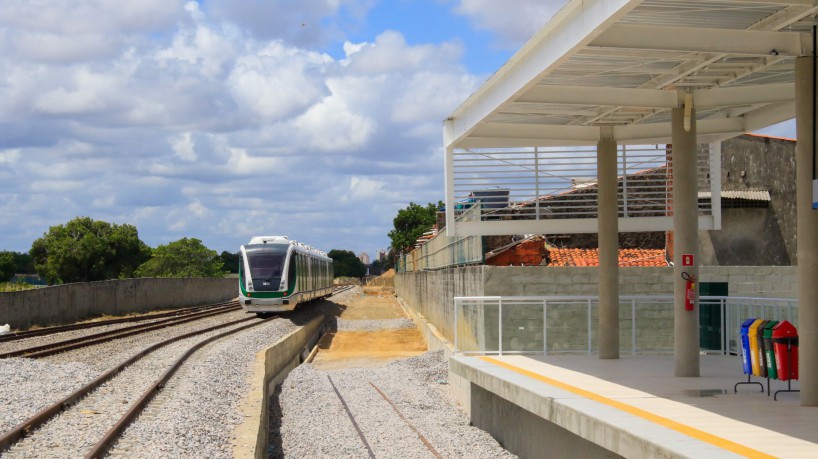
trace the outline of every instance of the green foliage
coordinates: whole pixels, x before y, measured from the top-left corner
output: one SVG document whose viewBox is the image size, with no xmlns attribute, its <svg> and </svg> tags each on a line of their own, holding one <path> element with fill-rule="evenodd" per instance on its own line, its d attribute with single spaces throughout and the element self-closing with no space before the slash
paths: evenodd
<svg viewBox="0 0 818 459">
<path fill-rule="evenodd" d="M 118 225 L 92 219 L 88 217 L 78 217 L 63 225 L 52 226 L 41 238 L 35 240 L 29 253 L 34 260 L 36 270 L 50 284 L 65 282 L 83 282 L 132 277 L 136 268 L 150 257 L 150 248 L 139 239 L 137 230 L 134 226 L 126 224 Z"/>
<path fill-rule="evenodd" d="M 239 252 L 234 253 L 223 251 L 220 255 L 220 259 L 222 260 L 224 267 L 229 272 L 234 274 L 238 274 L 239 256 Z"/>
<path fill-rule="evenodd" d="M 16 266 L 14 254 L 13 252 L 4 251 L 0 253 L 0 282 L 6 282 L 13 278 L 16 271 Z"/>
<path fill-rule="evenodd" d="M 25 282 L 18 282 L 12 283 L 7 282 L 3 283 L 0 283 L 0 292 L 7 292 L 22 291 L 37 288 L 33 285 L 29 284 Z"/>
<path fill-rule="evenodd" d="M 366 267 L 357 257 L 352 251 L 340 250 L 331 250 L 328 254 L 329 257 L 333 259 L 334 277 L 354 277 L 358 278 L 363 277 L 366 273 Z"/>
<path fill-rule="evenodd" d="M 20 253 L 14 252 L 15 261 L 16 267 L 16 274 L 36 274 L 36 270 L 33 258 L 27 253 Z"/>
<path fill-rule="evenodd" d="M 437 210 L 443 206 L 443 202 L 440 201 L 436 204 L 430 203 L 424 207 L 412 202 L 404 209 L 399 210 L 397 216 L 393 219 L 394 229 L 387 233 L 394 249 L 399 252 L 406 252 L 410 250 L 418 239 L 436 223 Z"/>
<path fill-rule="evenodd" d="M 177 241 L 161 245 L 154 250 L 151 258 L 136 270 L 136 274 L 140 277 L 220 277 L 224 276 L 223 262 L 216 251 L 209 249 L 203 245 L 201 240 L 194 238 L 183 238 Z"/>
</svg>

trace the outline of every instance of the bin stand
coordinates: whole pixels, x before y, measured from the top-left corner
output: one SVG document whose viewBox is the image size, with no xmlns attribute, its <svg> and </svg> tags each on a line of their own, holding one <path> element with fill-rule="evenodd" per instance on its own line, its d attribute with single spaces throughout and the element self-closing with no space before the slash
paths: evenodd
<svg viewBox="0 0 818 459">
<path fill-rule="evenodd" d="M 784 392 L 800 392 L 800 390 L 791 390 L 791 384 L 792 378 L 790 378 L 788 373 L 787 385 L 788 386 L 786 390 L 779 390 L 774 393 L 774 400 L 777 401 L 777 394 Z M 792 344 L 789 340 L 787 344 L 788 358 L 788 372 L 792 370 Z"/>
<path fill-rule="evenodd" d="M 734 385 L 734 393 L 737 393 L 737 389 L 739 385 L 757 384 L 761 387 L 761 391 L 763 394 L 764 390 L 764 385 L 760 382 L 755 381 L 751 381 L 752 374 L 747 374 L 747 382 L 739 382 Z M 768 380 L 768 396 L 769 394 L 769 378 Z"/>
</svg>

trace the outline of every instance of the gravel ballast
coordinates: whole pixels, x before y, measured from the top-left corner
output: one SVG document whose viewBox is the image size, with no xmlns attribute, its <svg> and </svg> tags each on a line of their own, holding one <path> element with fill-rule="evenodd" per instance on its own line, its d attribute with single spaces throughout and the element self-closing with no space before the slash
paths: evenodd
<svg viewBox="0 0 818 459">
<path fill-rule="evenodd" d="M 427 440 L 442 457 L 509 458 L 517 457 L 502 448 L 488 433 L 469 425 L 469 419 L 446 393 L 447 364 L 440 350 L 416 357 L 397 361 L 381 368 L 321 371 L 306 363 L 292 371 L 282 385 L 278 397 L 271 401 L 272 424 L 270 442 L 270 458 L 305 458 L 370 457 L 367 449 L 351 422 L 340 400 L 333 390 L 329 377 L 349 407 L 375 457 L 430 458 L 432 454 L 415 433 L 374 388 L 373 384 L 388 397 L 401 413 Z"/>
</svg>

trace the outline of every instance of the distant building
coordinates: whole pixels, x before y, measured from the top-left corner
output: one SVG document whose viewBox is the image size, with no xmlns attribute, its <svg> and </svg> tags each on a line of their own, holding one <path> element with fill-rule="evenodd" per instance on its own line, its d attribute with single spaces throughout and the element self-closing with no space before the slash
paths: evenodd
<svg viewBox="0 0 818 459">
<path fill-rule="evenodd" d="M 371 260 L 369 255 L 365 252 L 362 252 L 358 257 L 364 265 L 369 265 L 371 264 Z"/>
<path fill-rule="evenodd" d="M 378 259 L 381 263 L 382 262 L 386 261 L 388 255 L 388 251 L 386 250 L 380 249 L 378 252 Z"/>
</svg>

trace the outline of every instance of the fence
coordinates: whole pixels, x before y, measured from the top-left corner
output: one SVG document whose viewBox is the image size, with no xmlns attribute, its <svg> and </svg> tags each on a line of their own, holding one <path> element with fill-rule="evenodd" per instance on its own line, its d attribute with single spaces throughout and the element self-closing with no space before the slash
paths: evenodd
<svg viewBox="0 0 818 459">
<path fill-rule="evenodd" d="M 484 261 L 483 242 L 481 236 L 448 236 L 442 231 L 429 240 L 409 253 L 402 255 L 397 264 L 398 272 L 418 271 L 440 269 L 448 267 L 482 263 Z M 479 203 L 473 205 L 459 218 L 463 220 L 481 219 L 481 207 Z"/>
<path fill-rule="evenodd" d="M 592 353 L 597 350 L 597 330 L 598 296 L 541 296 L 523 297 L 486 296 L 482 297 L 454 297 L 454 335 L 455 352 L 466 354 L 511 354 Z M 672 295 L 620 296 L 620 348 L 633 354 L 649 352 L 669 352 L 673 350 L 674 304 Z M 722 354 L 739 353 L 739 328 L 742 321 L 750 317 L 760 317 L 777 320 L 788 320 L 797 326 L 798 316 L 796 299 L 702 296 L 699 308 L 719 317 L 717 328 L 719 347 L 715 349 L 704 349 Z"/>
</svg>

